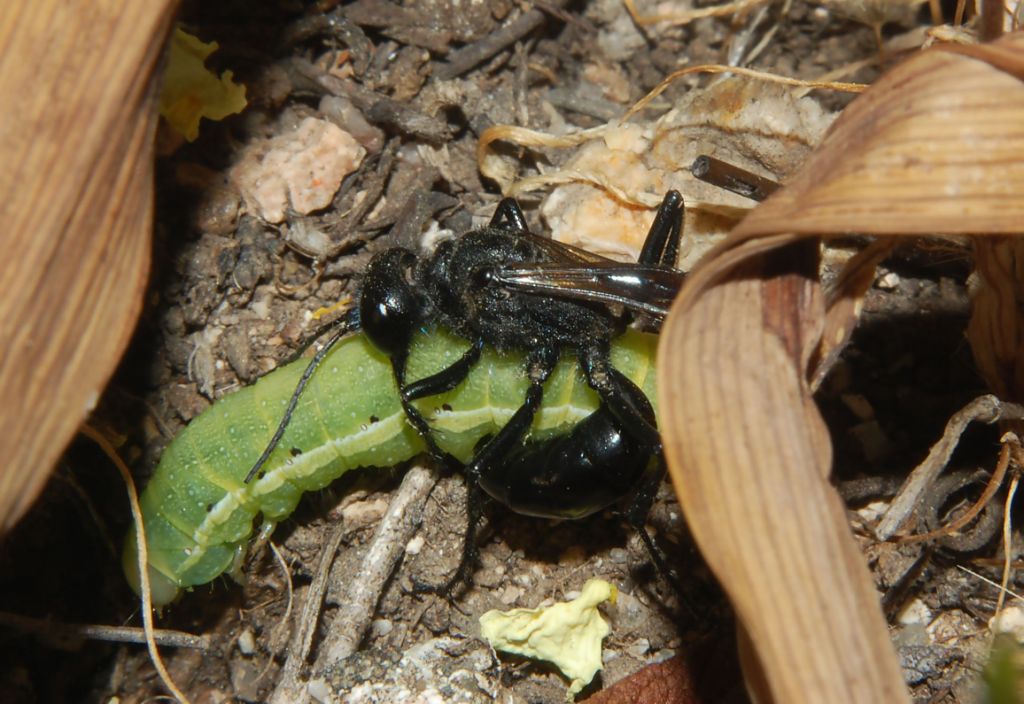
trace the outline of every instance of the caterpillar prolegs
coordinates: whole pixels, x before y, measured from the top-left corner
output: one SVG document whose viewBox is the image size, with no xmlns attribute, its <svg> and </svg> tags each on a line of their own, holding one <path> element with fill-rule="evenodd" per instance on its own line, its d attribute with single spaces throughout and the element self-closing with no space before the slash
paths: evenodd
<svg viewBox="0 0 1024 704">
<path fill-rule="evenodd" d="M 168 446 L 141 498 L 154 605 L 172 602 L 184 588 L 207 583 L 228 569 L 249 539 L 257 514 L 272 525 L 290 515 L 304 492 L 321 489 L 349 469 L 372 466 L 391 467 L 424 451 L 424 443 L 403 414 L 389 359 L 359 333 L 337 344 L 314 374 L 301 397 L 283 439 L 255 479 L 247 484 L 242 480 L 270 439 L 308 361 L 300 359 L 275 370 L 251 385 L 225 397 L 194 419 Z M 496 433 L 522 404 L 527 385 L 523 353 L 500 354 L 487 348 L 464 382 L 451 391 L 414 402 L 429 423 L 439 448 L 467 462 L 481 438 Z M 543 405 L 534 420 L 530 435 L 536 439 L 563 434 L 599 407 L 597 394 L 584 382 L 573 355 L 565 355 L 545 385 Z M 657 336 L 629 331 L 614 340 L 611 355 L 614 366 L 642 389 L 653 404 L 656 398 L 654 373 Z M 407 379 L 412 382 L 445 368 L 461 357 L 468 343 L 437 328 L 417 335 L 410 351 Z M 137 554 L 134 528 L 124 544 L 123 563 L 129 582 L 138 590 Z"/>
</svg>

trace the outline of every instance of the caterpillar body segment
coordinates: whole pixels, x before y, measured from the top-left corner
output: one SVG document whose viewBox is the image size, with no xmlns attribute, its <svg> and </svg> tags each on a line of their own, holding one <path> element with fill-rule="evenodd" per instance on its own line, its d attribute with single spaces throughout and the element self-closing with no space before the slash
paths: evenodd
<svg viewBox="0 0 1024 704">
<path fill-rule="evenodd" d="M 321 489 L 349 469 L 368 466 L 392 466 L 420 454 L 426 446 L 403 414 L 389 359 L 359 333 L 338 343 L 314 374 L 303 393 L 280 444 L 250 484 L 243 479 L 272 436 L 307 361 L 300 359 L 278 369 L 251 385 L 223 398 L 192 421 L 167 448 L 141 498 L 154 605 L 162 605 L 174 600 L 182 589 L 209 582 L 229 568 L 248 542 L 257 515 L 272 524 L 289 517 L 304 492 Z M 497 433 L 522 404 L 527 387 L 523 353 L 502 354 L 487 348 L 464 382 L 448 392 L 416 401 L 440 448 L 466 463 L 483 437 Z M 544 401 L 531 429 L 531 439 L 563 434 L 599 407 L 596 393 L 586 384 L 573 356 L 565 355 L 545 385 Z M 436 328 L 417 335 L 410 350 L 406 380 L 414 381 L 444 369 L 462 356 L 468 342 Z M 654 365 L 657 337 L 630 330 L 612 342 L 613 365 L 655 400 Z M 137 556 L 134 529 L 126 540 L 122 561 L 130 583 L 138 591 Z"/>
</svg>

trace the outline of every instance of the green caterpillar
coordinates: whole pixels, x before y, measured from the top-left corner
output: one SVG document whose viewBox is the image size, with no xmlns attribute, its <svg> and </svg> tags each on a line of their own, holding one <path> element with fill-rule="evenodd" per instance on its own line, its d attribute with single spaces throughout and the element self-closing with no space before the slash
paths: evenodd
<svg viewBox="0 0 1024 704">
<path fill-rule="evenodd" d="M 171 603 L 182 589 L 209 582 L 229 568 L 247 545 L 257 513 L 270 525 L 289 517 L 304 492 L 323 488 L 347 470 L 358 467 L 395 465 L 424 451 L 424 444 L 402 411 L 390 361 L 360 333 L 339 342 L 313 375 L 277 448 L 252 483 L 242 480 L 270 439 L 308 361 L 299 359 L 270 373 L 251 386 L 225 397 L 192 421 L 167 448 L 140 500 L 147 537 L 149 573 L 154 605 Z M 523 353 L 503 354 L 487 349 L 464 382 L 452 391 L 415 402 L 428 421 L 439 446 L 465 463 L 481 439 L 498 431 L 521 405 L 527 388 Z M 544 401 L 530 432 L 538 439 L 565 433 L 599 406 L 597 394 L 585 384 L 572 355 L 565 355 L 545 386 Z M 641 388 L 653 404 L 656 398 L 654 372 L 657 337 L 629 330 L 612 343 L 612 364 Z M 410 352 L 407 380 L 418 380 L 449 366 L 463 354 L 467 342 L 439 329 L 417 334 Z M 139 578 L 134 528 L 127 537 L 122 560 L 130 584 L 138 591 Z"/>
</svg>

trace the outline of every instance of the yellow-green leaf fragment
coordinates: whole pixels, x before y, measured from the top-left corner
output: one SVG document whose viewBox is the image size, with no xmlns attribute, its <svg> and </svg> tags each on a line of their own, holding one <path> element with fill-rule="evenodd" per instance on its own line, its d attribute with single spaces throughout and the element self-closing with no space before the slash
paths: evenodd
<svg viewBox="0 0 1024 704">
<path fill-rule="evenodd" d="M 234 83 L 232 71 L 225 71 L 219 77 L 204 66 L 205 59 L 219 47 L 216 42 L 206 43 L 176 27 L 171 40 L 168 62 L 160 97 L 160 113 L 172 127 L 191 142 L 198 137 L 200 118 L 205 117 L 217 121 L 231 114 L 240 112 L 246 107 L 245 86 Z"/>
<path fill-rule="evenodd" d="M 596 608 L 604 601 L 610 601 L 614 604 L 617 597 L 617 587 L 603 580 L 591 579 L 586 582 L 579 597 L 571 601 L 556 604 L 547 608 L 527 609 L 520 608 L 505 612 L 492 610 L 480 617 L 481 635 L 495 649 L 553 663 L 571 682 L 567 695 L 569 701 L 585 687 L 602 668 L 601 651 L 602 640 L 611 630 Z"/>
</svg>

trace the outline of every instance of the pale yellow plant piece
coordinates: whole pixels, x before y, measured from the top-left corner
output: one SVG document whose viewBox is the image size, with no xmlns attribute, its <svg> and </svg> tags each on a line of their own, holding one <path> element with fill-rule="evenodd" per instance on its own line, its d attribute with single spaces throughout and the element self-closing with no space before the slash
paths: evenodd
<svg viewBox="0 0 1024 704">
<path fill-rule="evenodd" d="M 217 42 L 205 43 L 177 27 L 172 35 L 167 67 L 160 95 L 160 113 L 172 127 L 189 141 L 194 141 L 198 136 L 200 119 L 204 117 L 214 120 L 220 120 L 229 115 L 240 112 L 246 107 L 245 86 L 234 83 L 232 71 L 225 71 L 219 77 L 204 66 L 206 58 L 218 48 Z"/>
<path fill-rule="evenodd" d="M 553 663 L 571 681 L 567 694 L 567 700 L 571 701 L 593 678 L 602 667 L 601 653 L 602 639 L 611 631 L 596 607 L 605 601 L 615 604 L 618 589 L 613 585 L 599 578 L 586 581 L 579 598 L 544 608 L 528 609 L 520 608 L 505 612 L 492 610 L 480 617 L 481 635 L 495 649 Z"/>
</svg>

